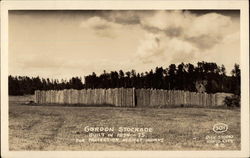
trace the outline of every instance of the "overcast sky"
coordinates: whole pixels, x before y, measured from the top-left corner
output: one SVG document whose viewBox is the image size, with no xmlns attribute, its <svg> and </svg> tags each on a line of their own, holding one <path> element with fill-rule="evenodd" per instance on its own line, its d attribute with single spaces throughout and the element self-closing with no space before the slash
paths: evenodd
<svg viewBox="0 0 250 158">
<path fill-rule="evenodd" d="M 224 64 L 229 74 L 232 69 L 234 64 L 239 63 L 240 57 L 240 22 L 239 11 L 10 11 L 9 18 L 9 74 L 14 75 L 21 75 L 68 79 L 74 76 L 84 76 L 95 72 L 99 74 L 104 70 L 109 71 L 118 71 L 121 69 L 125 71 L 133 69 L 140 73 L 154 69 L 158 66 L 168 67 L 171 63 L 178 64 L 182 62 L 195 64 L 199 61 L 215 62 L 219 65 Z"/>
</svg>

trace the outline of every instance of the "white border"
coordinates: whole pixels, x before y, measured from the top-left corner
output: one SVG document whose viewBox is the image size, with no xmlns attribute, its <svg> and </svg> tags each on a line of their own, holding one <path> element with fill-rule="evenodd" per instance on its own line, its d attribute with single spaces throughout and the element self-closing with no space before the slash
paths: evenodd
<svg viewBox="0 0 250 158">
<path fill-rule="evenodd" d="M 229 0 L 193 1 L 186 0 L 170 1 L 145 1 L 140 1 L 32 1 L 2 1 L 1 4 L 1 76 L 1 142 L 1 156 L 8 158 L 19 157 L 95 157 L 169 157 L 242 157 L 248 157 L 249 156 L 249 20 L 248 22 L 249 17 L 248 0 Z M 241 82 L 242 96 L 241 119 L 241 151 L 163 151 L 35 151 L 9 151 L 8 136 L 8 10 L 16 10 L 26 10 L 30 9 L 37 10 L 53 10 L 64 9 L 69 10 L 92 9 L 168 9 L 241 9 L 241 59 L 241 74 L 242 78 Z"/>
</svg>

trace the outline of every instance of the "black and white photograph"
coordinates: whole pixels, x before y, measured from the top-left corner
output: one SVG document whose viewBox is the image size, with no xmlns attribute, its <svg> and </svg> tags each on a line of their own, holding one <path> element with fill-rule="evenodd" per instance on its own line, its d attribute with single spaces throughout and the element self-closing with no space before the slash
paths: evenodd
<svg viewBox="0 0 250 158">
<path fill-rule="evenodd" d="M 242 45 L 241 26 L 242 12 L 241 8 L 230 8 L 220 9 L 216 8 L 196 9 L 184 8 L 171 9 L 167 8 L 148 8 L 130 9 L 126 8 L 66 9 L 7 9 L 8 30 L 7 65 L 6 82 L 7 92 L 8 125 L 7 142 L 9 151 L 140 151 L 242 151 L 242 134 L 243 124 L 242 107 L 249 109 L 249 104 L 242 96 L 244 85 L 242 78 L 248 68 L 242 56 L 249 57 L 243 52 Z"/>
</svg>

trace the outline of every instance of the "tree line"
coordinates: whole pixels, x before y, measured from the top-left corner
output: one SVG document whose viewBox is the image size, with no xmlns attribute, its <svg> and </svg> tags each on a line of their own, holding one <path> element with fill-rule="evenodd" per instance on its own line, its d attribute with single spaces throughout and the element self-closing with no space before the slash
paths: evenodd
<svg viewBox="0 0 250 158">
<path fill-rule="evenodd" d="M 235 64 L 233 69 L 230 71 L 231 75 L 226 75 L 226 69 L 224 65 L 219 66 L 215 63 L 207 62 L 198 62 L 196 66 L 190 63 L 186 64 L 182 63 L 178 65 L 172 64 L 165 68 L 161 67 L 157 67 L 153 70 L 148 71 L 140 73 L 138 73 L 134 70 L 129 71 L 125 72 L 123 70 L 107 72 L 105 70 L 99 76 L 94 72 L 88 76 L 84 76 L 84 80 L 80 77 L 73 77 L 68 80 L 48 79 L 38 77 L 18 76 L 9 76 L 9 95 L 15 95 L 34 94 L 34 90 L 53 90 L 72 89 L 76 89 L 113 88 L 122 88 L 120 87 L 129 88 L 152 88 L 156 89 L 177 90 L 182 90 L 195 92 L 197 89 L 196 84 L 198 82 L 203 84 L 205 88 L 205 92 L 210 93 L 222 92 L 229 93 L 240 94 L 240 68 L 238 64 Z"/>
</svg>

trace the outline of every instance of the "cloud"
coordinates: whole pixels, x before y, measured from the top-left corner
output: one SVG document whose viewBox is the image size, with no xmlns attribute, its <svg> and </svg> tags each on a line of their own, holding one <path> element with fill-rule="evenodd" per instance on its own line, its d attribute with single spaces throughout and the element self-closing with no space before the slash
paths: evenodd
<svg viewBox="0 0 250 158">
<path fill-rule="evenodd" d="M 230 70 L 235 62 L 239 63 L 240 59 L 240 29 L 239 12 L 233 17 L 223 13 L 223 11 L 215 11 L 206 12 L 186 11 L 130 10 L 131 11 L 118 10 L 108 11 L 98 10 L 87 11 L 54 13 L 53 10 L 45 16 L 43 12 L 39 13 L 40 16 L 29 13 L 29 17 L 10 14 L 10 43 L 12 43 L 9 53 L 10 73 L 15 74 L 41 74 L 45 76 L 58 76 L 87 75 L 93 72 L 101 73 L 104 69 L 108 71 L 112 71 L 121 69 L 125 71 L 135 69 L 139 72 L 147 71 L 158 66 L 166 67 L 170 64 L 176 64 L 182 62 L 192 63 L 194 64 L 199 61 L 215 62 L 219 65 L 223 64 Z M 49 60 L 39 54 L 50 56 Z M 47 25 L 40 25 L 42 23 Z"/>
<path fill-rule="evenodd" d="M 181 11 L 159 11 L 148 17 L 142 17 L 141 21 L 141 25 L 149 31 L 153 33 L 164 32 L 166 36 L 173 37 L 177 37 L 190 42 L 197 46 L 200 49 L 207 49 L 213 47 L 215 44 L 220 42 L 224 36 L 226 34 L 230 32 L 229 26 L 232 24 L 231 18 L 217 13 L 210 13 L 202 15 L 196 15 L 186 11 L 185 12 Z"/>
<path fill-rule="evenodd" d="M 165 34 L 170 37 L 178 37 L 183 33 L 183 29 L 180 27 L 169 27 L 166 31 L 165 29 Z"/>
<path fill-rule="evenodd" d="M 192 14 L 191 12 L 175 11 L 158 11 L 151 14 L 153 15 L 141 17 L 141 25 L 144 30 L 146 30 L 145 37 L 141 42 L 137 50 L 137 54 L 144 64 L 165 60 L 171 63 L 190 61 L 200 58 L 200 56 L 204 56 L 204 53 L 218 45 L 223 45 L 227 40 L 231 38 L 230 34 L 234 34 L 239 28 L 235 28 L 235 27 L 231 18 L 217 13 L 209 13 L 200 15 Z M 156 37 L 158 40 L 156 43 Z"/>
<path fill-rule="evenodd" d="M 203 50 L 211 48 L 216 44 L 220 43 L 222 41 L 223 37 L 221 36 L 205 35 L 199 35 L 201 36 L 196 36 L 186 37 L 186 41 L 188 41 L 194 45 L 201 50 Z"/>
<path fill-rule="evenodd" d="M 81 27 L 89 29 L 93 31 L 94 31 L 95 34 L 101 37 L 114 38 L 117 36 L 115 30 L 120 28 L 123 27 L 119 24 L 108 21 L 100 17 L 96 16 L 94 16 L 81 23 Z"/>
<path fill-rule="evenodd" d="M 137 57 L 143 61 L 143 63 L 151 63 L 153 59 L 154 58 L 162 55 L 164 50 L 162 48 L 160 44 L 160 35 L 155 34 L 151 33 L 147 33 L 146 35 L 145 33 L 145 37 L 144 39 L 140 41 L 140 44 L 138 48 L 136 53 Z"/>
<path fill-rule="evenodd" d="M 94 29 L 96 34 L 102 37 L 110 37 L 112 38 L 116 36 L 115 30 L 121 28 L 126 25 L 139 25 L 145 30 L 151 33 L 155 34 L 162 33 L 169 37 L 176 37 L 191 43 L 195 46 L 201 50 L 210 49 L 216 44 L 222 41 L 224 36 L 229 33 L 230 33 L 231 29 L 232 21 L 230 17 L 217 13 L 210 13 L 198 15 L 188 11 L 177 10 L 173 11 L 166 11 L 163 10 L 159 11 L 103 11 L 95 16 L 82 23 L 82 26 L 86 26 L 90 28 Z"/>
<path fill-rule="evenodd" d="M 165 30 L 165 31 L 170 28 L 184 28 L 190 23 L 192 19 L 191 19 L 193 15 L 188 12 L 176 11 L 156 11 L 155 13 L 150 16 L 146 16 L 142 17 L 141 21 L 141 25 L 144 26 L 154 27 L 159 29 L 161 30 Z"/>
<path fill-rule="evenodd" d="M 193 46 L 193 45 L 186 41 L 178 38 L 171 38 L 167 36 L 160 34 L 146 33 L 144 38 L 141 42 L 137 49 L 136 55 L 144 64 L 162 62 L 166 61 L 167 62 L 178 62 L 187 61 L 193 57 L 194 57 L 195 53 L 198 52 L 196 47 Z M 182 57 L 186 57 L 186 59 L 184 58 Z"/>
<path fill-rule="evenodd" d="M 226 34 L 230 33 L 230 29 L 228 28 L 232 23 L 230 17 L 214 13 L 211 13 L 200 16 L 198 16 L 194 18 L 192 23 L 187 27 L 185 32 L 184 34 L 184 38 L 188 41 L 192 42 L 195 45 L 200 49 L 202 50 L 211 48 L 222 41 Z"/>
<path fill-rule="evenodd" d="M 226 34 L 224 33 L 228 33 L 227 27 L 231 25 L 229 24 L 232 24 L 231 18 L 220 14 L 214 13 L 210 13 L 208 14 L 207 14 L 199 16 L 195 16 L 192 20 L 192 21 L 187 28 L 187 30 L 185 33 L 186 36 L 191 37 L 196 36 L 196 37 L 204 35 L 209 35 L 220 36 Z"/>
<path fill-rule="evenodd" d="M 104 26 L 107 27 L 108 23 L 124 25 L 140 25 L 142 29 L 146 30 L 146 34 L 150 33 L 154 35 L 145 35 L 145 39 L 141 41 L 141 45 L 137 50 L 137 54 L 144 62 L 150 62 L 151 60 L 146 60 L 146 58 L 150 58 L 153 56 L 157 56 L 157 54 L 162 54 L 163 50 L 169 49 L 168 44 L 164 44 L 160 46 L 158 41 L 158 43 L 155 41 L 153 36 L 158 36 L 158 34 L 162 34 L 168 38 L 176 38 L 183 42 L 188 43 L 194 47 L 193 50 L 200 51 L 199 53 L 201 53 L 205 50 L 213 48 L 217 44 L 221 43 L 226 35 L 232 33 L 231 24 L 232 26 L 232 19 L 228 16 L 217 13 L 195 14 L 189 11 L 184 11 L 180 10 L 170 11 L 160 10 L 162 11 L 103 11 L 99 16 L 106 20 L 105 23 L 103 21 L 99 21 L 98 27 Z M 106 36 L 110 33 L 103 32 L 97 32 L 97 34 Z M 184 46 L 174 46 L 177 47 L 183 47 L 183 51 L 185 51 Z M 166 46 L 165 48 L 162 46 Z M 145 55 L 145 57 L 141 56 Z"/>
<path fill-rule="evenodd" d="M 100 16 L 105 19 L 109 21 L 110 21 L 121 24 L 126 25 L 131 25 L 140 24 L 140 17 L 143 13 L 144 14 L 146 13 L 142 11 L 134 11 L 130 10 L 130 11 L 125 10 L 123 11 L 105 11 L 101 12 Z"/>
</svg>

